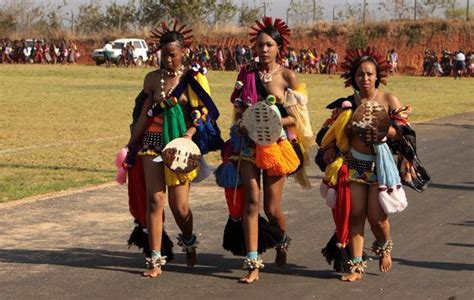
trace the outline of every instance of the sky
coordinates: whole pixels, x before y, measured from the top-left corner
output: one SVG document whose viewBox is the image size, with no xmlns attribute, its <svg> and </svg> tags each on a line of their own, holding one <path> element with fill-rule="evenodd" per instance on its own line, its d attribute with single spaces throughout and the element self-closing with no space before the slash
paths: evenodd
<svg viewBox="0 0 474 300">
<path fill-rule="evenodd" d="M 289 6 L 290 0 L 234 0 L 234 3 L 239 4 L 247 4 L 251 6 L 255 5 L 263 7 L 264 1 L 267 5 L 267 15 L 277 17 L 286 18 L 286 12 Z M 324 11 L 324 18 L 328 20 L 332 19 L 332 11 L 334 5 L 342 7 L 347 3 L 355 4 L 361 2 L 361 0 L 317 0 L 323 5 Z M 69 4 L 62 11 L 77 10 L 79 5 L 89 3 L 91 0 L 65 0 Z M 64 0 L 32 0 L 37 4 L 42 4 L 46 5 L 50 3 L 54 6 L 62 4 Z M 100 3 L 104 6 L 111 3 L 115 2 L 119 4 L 123 4 L 128 2 L 128 0 L 101 0 Z M 367 2 L 375 4 L 377 1 L 368 0 Z"/>
</svg>

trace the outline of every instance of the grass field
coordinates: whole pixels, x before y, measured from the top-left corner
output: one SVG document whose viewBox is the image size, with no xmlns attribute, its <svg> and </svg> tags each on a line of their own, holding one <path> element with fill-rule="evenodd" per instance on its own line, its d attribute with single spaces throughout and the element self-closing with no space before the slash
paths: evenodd
<svg viewBox="0 0 474 300">
<path fill-rule="evenodd" d="M 115 171 L 113 162 L 116 151 L 127 142 L 131 110 L 136 96 L 140 90 L 144 76 L 151 69 L 123 69 L 80 66 L 0 65 L 0 103 L 2 110 L 0 121 L 0 202 L 4 202 L 45 193 L 99 184 L 113 180 Z M 464 79 L 455 81 L 451 78 L 429 78 L 394 76 L 389 79 L 387 90 L 392 91 L 403 103 L 412 105 L 414 112 L 411 120 L 415 122 L 467 111 L 474 110 L 474 79 Z M 307 84 L 310 96 L 309 110 L 311 114 L 313 128 L 317 129 L 328 113 L 323 107 L 330 101 L 350 93 L 350 89 L 343 89 L 343 80 L 337 76 L 315 75 L 301 75 L 299 80 Z M 219 123 L 225 137 L 230 121 L 231 105 L 227 102 L 237 74 L 233 72 L 210 72 L 208 76 L 214 100 L 220 108 L 222 116 Z M 216 161 L 216 155 L 210 159 Z"/>
</svg>

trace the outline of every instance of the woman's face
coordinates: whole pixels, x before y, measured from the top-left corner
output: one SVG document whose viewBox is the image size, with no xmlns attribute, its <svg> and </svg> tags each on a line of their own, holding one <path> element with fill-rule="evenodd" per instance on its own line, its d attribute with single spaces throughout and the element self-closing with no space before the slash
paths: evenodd
<svg viewBox="0 0 474 300">
<path fill-rule="evenodd" d="M 367 61 L 362 63 L 361 63 L 358 68 L 355 75 L 355 81 L 357 86 L 361 92 L 363 92 L 361 91 L 367 92 L 373 89 L 375 89 L 375 84 L 377 79 L 376 72 L 376 66 L 371 62 Z"/>
<path fill-rule="evenodd" d="M 268 34 L 264 33 L 260 33 L 257 38 L 255 48 L 257 55 L 259 58 L 259 62 L 268 64 L 269 63 L 276 61 L 276 58 L 279 51 L 279 48 L 275 40 L 271 38 Z"/>
<path fill-rule="evenodd" d="M 180 46 L 178 42 L 174 42 L 166 44 L 162 47 L 161 52 L 161 60 L 162 64 L 166 70 L 170 71 L 174 71 L 176 70 L 182 65 L 184 53 L 184 48 Z"/>
</svg>

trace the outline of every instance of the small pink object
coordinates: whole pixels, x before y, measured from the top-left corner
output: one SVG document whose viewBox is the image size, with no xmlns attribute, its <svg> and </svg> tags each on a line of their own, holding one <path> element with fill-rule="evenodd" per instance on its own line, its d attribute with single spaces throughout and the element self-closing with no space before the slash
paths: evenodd
<svg viewBox="0 0 474 300">
<path fill-rule="evenodd" d="M 352 107 L 352 103 L 351 102 L 346 100 L 347 101 L 343 101 L 341 106 L 343 107 L 341 108 L 350 108 Z"/>
<path fill-rule="evenodd" d="M 127 149 L 125 148 L 121 148 L 116 155 L 115 164 L 117 168 L 116 177 L 116 181 L 120 184 L 125 184 L 127 179 L 127 173 L 123 166 L 123 164 L 125 161 L 127 154 Z"/>
</svg>

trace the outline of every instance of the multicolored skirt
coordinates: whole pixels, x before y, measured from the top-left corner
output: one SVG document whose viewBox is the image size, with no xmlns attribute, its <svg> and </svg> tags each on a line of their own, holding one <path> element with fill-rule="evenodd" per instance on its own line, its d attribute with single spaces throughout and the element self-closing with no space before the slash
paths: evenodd
<svg viewBox="0 0 474 300">
<path fill-rule="evenodd" d="M 376 156 L 362 153 L 352 148 L 350 150 L 350 155 L 346 159 L 349 171 L 349 181 L 364 184 L 371 185 L 377 183 L 377 177 L 375 161 L 375 157 Z"/>
</svg>

